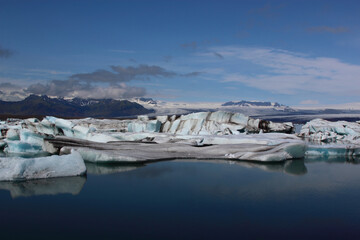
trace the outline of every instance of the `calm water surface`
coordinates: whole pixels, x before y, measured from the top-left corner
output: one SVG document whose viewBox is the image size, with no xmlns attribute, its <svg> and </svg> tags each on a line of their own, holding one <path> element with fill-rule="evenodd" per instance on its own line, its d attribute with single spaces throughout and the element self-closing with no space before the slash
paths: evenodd
<svg viewBox="0 0 360 240">
<path fill-rule="evenodd" d="M 360 166 L 353 161 L 339 158 L 330 160 L 312 159 L 289 161 L 282 164 L 255 164 L 247 162 L 207 161 L 173 161 L 153 163 L 145 166 L 107 166 L 88 164 L 88 176 L 16 183 L 0 183 L 0 223 L 1 239 L 17 238 L 58 239 L 89 238 L 105 239 L 109 238 L 124 239 L 337 239 L 360 239 L 360 232 L 358 228 L 360 221 Z"/>
</svg>

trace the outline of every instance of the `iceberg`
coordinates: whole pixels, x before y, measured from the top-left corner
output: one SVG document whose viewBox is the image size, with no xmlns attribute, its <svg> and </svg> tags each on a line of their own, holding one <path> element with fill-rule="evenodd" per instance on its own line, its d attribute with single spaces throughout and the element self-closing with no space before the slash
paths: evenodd
<svg viewBox="0 0 360 240">
<path fill-rule="evenodd" d="M 360 144 L 360 124 L 356 122 L 339 121 L 335 122 L 331 122 L 326 120 L 320 119 L 315 119 L 306 123 L 302 128 L 299 135 L 308 139 L 315 142 L 324 142 L 329 143 L 334 142 L 334 143 L 338 142 L 343 143 Z"/>
<path fill-rule="evenodd" d="M 124 142 L 94 143 L 90 141 L 78 140 L 73 140 L 69 141 L 63 137 L 62 138 L 46 139 L 47 145 L 54 149 L 59 149 L 60 154 L 66 154 L 74 150 L 80 153 L 84 161 L 97 163 L 126 162 L 130 163 L 137 162 L 148 162 L 173 159 L 222 159 L 245 160 L 270 162 L 283 161 L 289 159 L 304 158 L 305 148 L 305 143 L 302 141 L 296 141 L 284 142 L 270 145 L 254 143 L 230 144 L 208 145 L 202 145 L 178 143 L 162 143 L 160 144 L 148 142 Z"/>
<path fill-rule="evenodd" d="M 220 111 L 217 112 L 200 112 L 183 115 L 178 118 L 174 116 L 170 118 L 162 124 L 162 132 L 166 132 L 174 134 L 191 135 L 204 135 L 225 134 L 223 135 L 232 134 L 237 134 L 244 131 L 253 132 L 275 132 L 292 133 L 294 129 L 293 123 L 275 123 L 268 121 L 257 119 L 253 119 L 242 114 Z"/>
<path fill-rule="evenodd" d="M 70 151 L 72 152 L 68 155 L 59 156 L 55 155 L 47 157 L 31 158 L 22 158 L 16 157 L 0 158 L 0 181 L 20 181 L 34 179 L 38 179 L 59 177 L 78 176 L 86 174 L 86 168 L 83 160 L 80 154 L 74 151 Z"/>
</svg>

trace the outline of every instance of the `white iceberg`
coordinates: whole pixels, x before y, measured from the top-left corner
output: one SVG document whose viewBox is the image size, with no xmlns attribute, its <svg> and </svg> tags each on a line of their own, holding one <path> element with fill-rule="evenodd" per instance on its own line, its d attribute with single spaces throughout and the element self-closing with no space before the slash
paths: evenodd
<svg viewBox="0 0 360 240">
<path fill-rule="evenodd" d="M 5 158 L 0 158 L 0 181 L 20 181 L 34 179 L 38 179 L 59 177 L 78 176 L 86 174 L 86 168 L 83 160 L 80 154 L 72 150 L 71 154 L 67 155 L 57 156 L 55 155 L 47 157 L 33 158 L 19 158 L 15 157 Z"/>
<path fill-rule="evenodd" d="M 320 119 L 315 119 L 306 123 L 302 128 L 299 135 L 308 139 L 311 141 L 320 142 L 328 142 L 326 143 L 335 142 L 343 143 L 360 144 L 360 124 L 355 122 L 339 121 L 335 122 L 331 122 L 326 120 Z"/>
</svg>

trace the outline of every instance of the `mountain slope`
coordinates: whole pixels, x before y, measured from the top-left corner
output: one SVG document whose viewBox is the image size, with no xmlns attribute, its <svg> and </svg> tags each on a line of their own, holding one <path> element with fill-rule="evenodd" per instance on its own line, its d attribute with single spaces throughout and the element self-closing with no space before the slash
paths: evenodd
<svg viewBox="0 0 360 240">
<path fill-rule="evenodd" d="M 50 98 L 46 96 L 41 96 L 31 95 L 24 100 L 17 102 L 12 102 L 0 101 L 0 114 L 19 115 L 49 115 L 61 117 L 114 117 L 129 116 L 143 114 L 148 114 L 154 112 L 154 110 L 149 110 L 138 104 L 125 100 L 99 99 L 84 99 L 76 98 L 71 100 L 67 100 L 60 98 Z"/>
</svg>

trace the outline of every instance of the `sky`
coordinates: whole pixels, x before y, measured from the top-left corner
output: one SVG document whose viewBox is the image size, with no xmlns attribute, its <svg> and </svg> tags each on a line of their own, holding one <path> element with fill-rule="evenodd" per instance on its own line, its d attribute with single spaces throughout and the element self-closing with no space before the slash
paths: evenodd
<svg viewBox="0 0 360 240">
<path fill-rule="evenodd" d="M 135 97 L 150 97 L 156 100 L 190 102 L 220 102 L 246 100 L 271 101 L 293 106 L 314 106 L 330 104 L 340 104 L 360 102 L 360 1 L 318 1 L 314 0 L 268 1 L 227 1 L 147 0 L 141 1 L 79 0 L 75 1 L 61 0 L 0 0 L 0 99 L 17 101 L 31 94 L 45 94 L 50 96 L 67 97 L 128 99 Z"/>
</svg>

